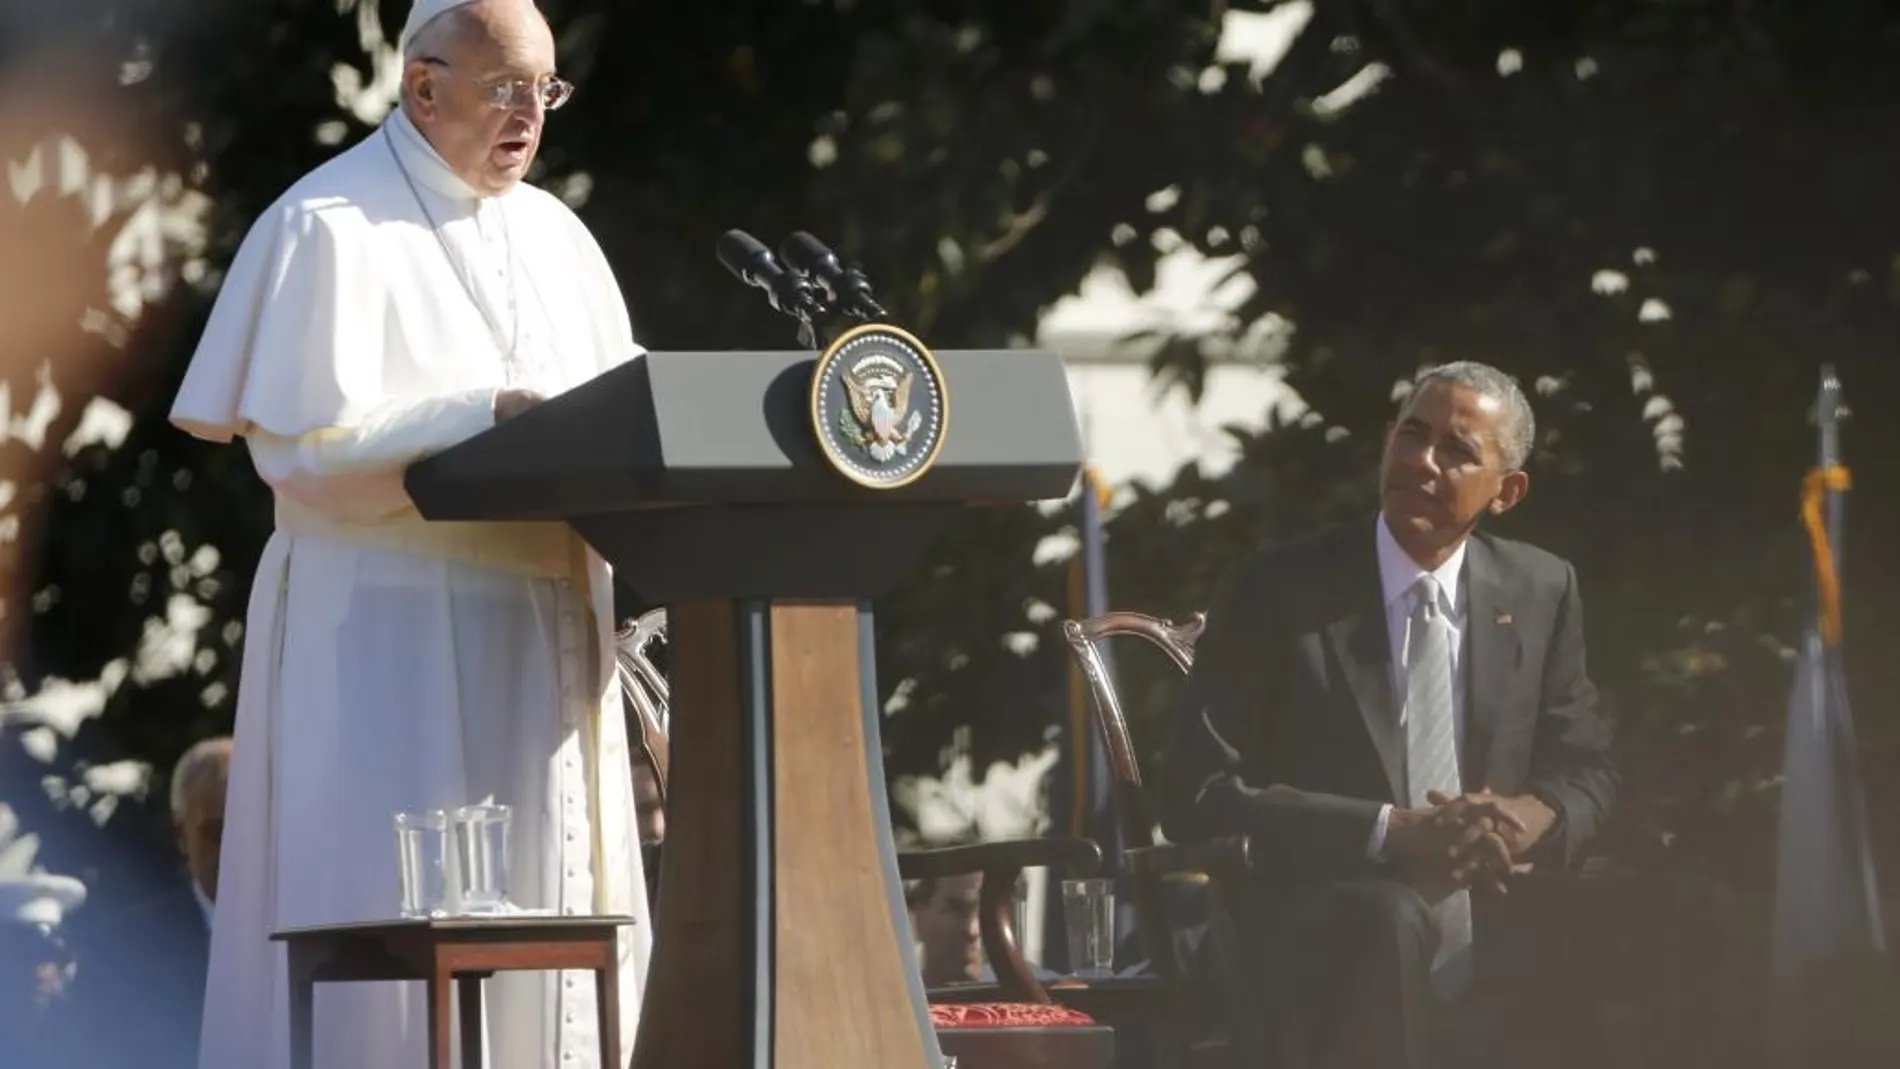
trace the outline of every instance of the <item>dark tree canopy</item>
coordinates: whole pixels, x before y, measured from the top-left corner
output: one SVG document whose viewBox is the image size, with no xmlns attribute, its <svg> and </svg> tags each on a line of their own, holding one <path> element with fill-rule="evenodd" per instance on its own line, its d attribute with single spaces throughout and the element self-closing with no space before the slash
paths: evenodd
<svg viewBox="0 0 1900 1069">
<path fill-rule="evenodd" d="M 1114 586 L 1118 600 L 1156 599 L 1185 610 L 1206 598 L 1202 573 L 1182 584 L 1165 565 L 1192 538 L 1195 561 L 1226 561 L 1246 543 L 1370 508 L 1370 472 L 1397 383 L 1427 363 L 1468 357 L 1501 365 L 1532 387 L 1541 427 L 1530 500 L 1498 527 L 1574 558 L 1582 575 L 1594 670 L 1621 718 L 1632 788 L 1619 830 L 1623 859 L 1705 866 L 1759 886 L 1773 857 L 1772 810 L 1794 635 L 1808 604 L 1812 570 L 1797 512 L 1800 483 L 1817 450 L 1809 413 L 1823 361 L 1838 366 L 1855 413 L 1843 441 L 1856 480 L 1847 511 L 1848 636 L 1869 769 L 1891 759 L 1896 741 L 1882 701 L 1896 683 L 1890 661 L 1863 653 L 1891 643 L 1893 469 L 1898 424 L 1882 412 L 1900 339 L 1892 189 L 1900 162 L 1884 130 L 1900 102 L 1893 62 L 1897 23 L 1882 5 L 1322 4 L 1262 93 L 1229 85 L 1224 97 L 1235 131 L 1148 229 L 1170 228 L 1210 254 L 1241 252 L 1256 288 L 1241 324 L 1272 312 L 1293 323 L 1286 381 L 1324 418 L 1314 425 L 1249 437 L 1240 467 L 1213 487 L 1186 479 L 1117 519 Z M 1232 510 L 1154 543 L 1157 511 L 1184 501 L 1229 502 Z M 1391 76 L 1345 108 L 1327 109 L 1319 96 L 1377 63 Z M 1159 370 L 1194 389 L 1204 337 L 1166 349 Z M 1876 834 L 1893 857 L 1892 789 L 1877 783 Z"/>
<path fill-rule="evenodd" d="M 728 277 L 711 256 L 715 237 L 736 224 L 772 241 L 793 228 L 809 226 L 870 271 L 891 310 L 942 346 L 1012 345 L 1033 331 L 1039 311 L 1074 286 L 1098 258 L 1106 232 L 1167 177 L 1164 159 L 1128 156 L 1120 137 L 1165 126 L 1193 93 L 1167 74 L 1203 65 L 1215 39 L 1208 10 L 1173 4 L 946 5 L 875 3 L 612 5 L 548 1 L 565 71 L 581 91 L 552 121 L 535 180 L 573 202 L 606 248 L 627 294 L 640 339 L 652 348 L 785 347 L 791 327 Z M 117 377 L 77 393 L 107 395 L 137 417 L 124 442 L 81 450 L 32 514 L 45 538 L 23 552 L 36 610 L 17 667 L 29 688 L 45 678 L 88 679 L 135 654 L 145 633 L 182 596 L 209 611 L 190 671 L 120 685 L 61 760 L 75 769 L 131 755 L 165 769 L 194 737 L 229 725 L 250 568 L 270 528 L 268 499 L 241 450 L 195 443 L 163 422 L 220 275 L 252 220 L 301 174 L 373 126 L 376 108 L 346 109 L 338 90 L 391 77 L 364 54 L 365 38 L 391 39 L 407 9 L 387 3 L 378 24 L 328 2 L 207 3 L 181 13 L 172 5 L 98 1 L 61 8 L 32 51 L 57 38 L 88 62 L 65 80 L 92 90 L 139 136 L 128 159 L 94 157 L 98 168 L 131 171 L 149 161 L 206 196 L 204 272 L 181 281 L 115 347 Z M 1042 746 L 1056 707 L 1044 681 L 1061 677 L 1053 641 L 1028 658 L 1005 649 L 1001 636 L 1028 628 L 1028 603 L 1060 604 L 1061 575 L 1031 562 L 1028 550 L 1058 522 L 1022 508 L 970 517 L 914 584 L 881 609 L 884 689 L 915 695 L 888 735 L 894 770 L 937 769 L 954 724 L 973 723 L 977 766 Z M 49 224 L 43 207 L 37 224 L 67 242 L 85 226 Z M 149 836 L 156 818 L 125 834 Z"/>
<path fill-rule="evenodd" d="M 537 180 L 574 202 L 613 259 L 643 342 L 660 349 L 786 346 L 791 328 L 713 262 L 716 235 L 740 225 L 768 240 L 806 226 L 867 267 L 892 311 L 941 346 L 1021 345 L 1044 310 L 1099 264 L 1121 269 L 1139 293 L 1172 243 L 1234 261 L 1254 287 L 1235 319 L 1246 330 L 1275 315 L 1290 325 L 1286 380 L 1314 409 L 1306 420 L 1245 434 L 1234 470 L 1143 490 L 1110 523 L 1111 595 L 1116 606 L 1184 614 L 1201 606 L 1218 571 L 1260 540 L 1368 516 L 1371 469 L 1396 384 L 1430 361 L 1472 357 L 1500 365 L 1532 386 L 1541 426 L 1530 501 L 1499 528 L 1574 558 L 1582 576 L 1595 673 L 1621 722 L 1631 790 L 1610 851 L 1619 860 L 1761 884 L 1767 863 L 1791 641 L 1806 607 L 1810 571 L 1795 496 L 1815 449 L 1806 414 L 1822 360 L 1838 365 L 1856 413 L 1849 425 L 1848 642 L 1868 768 L 1892 761 L 1893 624 L 1896 422 L 1883 411 L 1900 345 L 1900 250 L 1895 247 L 1900 24 L 1884 5 L 1840 3 L 1317 3 L 1284 59 L 1259 82 L 1239 63 L 1212 70 L 1224 13 L 1282 6 L 1146 0 L 1027 3 L 769 2 L 672 5 L 547 0 L 577 98 L 552 120 Z M 370 127 L 338 103 L 336 69 L 372 81 L 358 13 L 326 0 L 172 3 L 69 1 L 24 44 L 13 26 L 10 74 L 62 41 L 85 61 L 65 70 L 141 136 L 95 164 L 128 173 L 147 160 L 210 197 L 204 277 L 178 286 L 109 345 L 125 374 L 70 390 L 112 396 L 138 417 L 123 445 L 83 450 L 43 496 L 20 552 L 35 606 L 20 674 L 84 679 L 130 654 L 175 593 L 210 610 L 191 672 L 121 687 L 62 759 L 171 761 L 195 735 L 228 724 L 249 568 L 269 528 L 268 502 L 241 452 L 192 443 L 162 421 L 223 265 L 252 219 L 301 173 Z M 1074 519 L 1023 508 L 970 517 L 911 584 L 879 607 L 881 683 L 903 695 L 886 733 L 893 771 L 932 771 L 952 745 L 968 745 L 978 767 L 1043 746 L 1065 700 L 1058 626 L 1065 580 L 1031 551 Z M 20 227 L 91 262 L 107 238 L 56 197 L 13 208 Z M 1154 362 L 1163 380 L 1195 393 L 1221 337 L 1170 338 Z M 1173 692 L 1154 667 L 1126 667 L 1149 753 Z M 1893 857 L 1892 788 L 1873 776 L 1881 852 Z M 32 373 L 22 353 L 8 368 L 17 402 Z M 190 567 L 201 545 L 220 551 L 209 575 Z M 1026 630 L 1041 640 L 1027 656 L 1003 641 Z M 389 3 L 380 24 L 390 38 L 404 11 Z"/>
</svg>

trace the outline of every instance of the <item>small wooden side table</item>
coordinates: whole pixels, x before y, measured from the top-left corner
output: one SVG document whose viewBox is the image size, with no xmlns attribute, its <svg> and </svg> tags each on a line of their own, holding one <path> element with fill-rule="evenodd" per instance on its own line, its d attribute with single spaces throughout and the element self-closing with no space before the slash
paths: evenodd
<svg viewBox="0 0 1900 1069">
<path fill-rule="evenodd" d="M 290 929 L 274 933 L 272 939 L 287 944 L 292 1069 L 311 1069 L 313 1058 L 313 1007 L 315 983 L 422 980 L 428 988 L 429 1069 L 454 1069 L 451 1038 L 451 988 L 459 998 L 463 1068 L 480 1069 L 483 1064 L 481 981 L 499 971 L 589 970 L 595 973 L 602 1066 L 620 1066 L 617 931 L 635 920 L 625 916 L 503 916 L 378 921 Z"/>
</svg>

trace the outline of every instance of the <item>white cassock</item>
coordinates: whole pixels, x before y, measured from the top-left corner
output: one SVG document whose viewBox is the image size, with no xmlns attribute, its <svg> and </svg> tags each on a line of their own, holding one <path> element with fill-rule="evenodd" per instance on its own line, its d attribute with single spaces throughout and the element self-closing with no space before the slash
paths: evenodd
<svg viewBox="0 0 1900 1069">
<path fill-rule="evenodd" d="M 397 109 L 379 130 L 300 180 L 253 225 L 233 263 L 171 414 L 179 428 L 216 441 L 241 436 L 276 499 L 276 528 L 258 564 L 248 617 L 203 1029 L 201 1069 L 277 1069 L 288 1064 L 285 953 L 267 938 L 275 929 L 395 917 L 400 902 L 393 813 L 493 801 L 513 806 L 511 898 L 523 907 L 635 916 L 620 945 L 622 1058 L 630 1057 L 651 943 L 625 731 L 613 675 L 611 574 L 605 563 L 560 523 L 431 523 L 421 520 L 400 485 L 405 466 L 492 426 L 495 390 L 514 385 L 553 396 L 644 352 L 633 340 L 623 299 L 596 243 L 566 205 L 528 185 L 478 200 Z M 489 1063 L 497 1069 L 587 1069 L 598 1066 L 597 1011 L 591 973 L 509 973 L 486 982 Z M 314 1006 L 318 1069 L 412 1069 L 425 1063 L 426 1002 L 421 984 L 319 984 Z"/>
</svg>

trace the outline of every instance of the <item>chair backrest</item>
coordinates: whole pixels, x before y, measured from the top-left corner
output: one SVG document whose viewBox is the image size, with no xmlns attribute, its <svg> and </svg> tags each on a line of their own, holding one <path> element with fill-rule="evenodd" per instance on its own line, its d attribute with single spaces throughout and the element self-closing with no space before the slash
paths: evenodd
<svg viewBox="0 0 1900 1069">
<path fill-rule="evenodd" d="M 666 676 L 650 659 L 648 651 L 655 642 L 666 642 L 667 618 L 665 608 L 649 610 L 616 635 L 617 673 L 623 698 L 630 714 L 629 728 L 638 733 L 630 742 L 634 749 L 636 762 L 644 764 L 646 772 L 654 777 L 660 804 L 664 805 L 669 764 L 670 690 Z"/>
<path fill-rule="evenodd" d="M 665 675 L 649 658 L 648 651 L 654 642 L 664 643 L 667 639 L 667 616 L 664 607 L 648 611 L 637 618 L 631 627 L 620 632 L 616 639 L 622 688 L 631 702 L 635 702 L 643 719 L 651 722 L 664 734 L 669 728 L 669 685 Z"/>
<path fill-rule="evenodd" d="M 1152 815 L 1143 790 L 1141 771 L 1122 703 L 1109 668 L 1105 651 L 1109 640 L 1123 636 L 1140 637 L 1161 650 L 1184 676 L 1192 667 L 1196 643 L 1205 627 L 1205 614 L 1199 612 L 1182 622 L 1135 612 L 1113 611 L 1094 617 L 1064 621 L 1064 635 L 1088 687 L 1096 725 L 1103 738 L 1113 772 L 1116 803 L 1122 834 L 1131 846 L 1152 841 Z"/>
</svg>

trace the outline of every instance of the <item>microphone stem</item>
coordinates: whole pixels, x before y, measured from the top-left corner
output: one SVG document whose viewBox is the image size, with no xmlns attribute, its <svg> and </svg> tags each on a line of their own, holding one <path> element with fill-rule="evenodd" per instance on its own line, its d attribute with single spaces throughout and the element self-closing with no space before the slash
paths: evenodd
<svg viewBox="0 0 1900 1069">
<path fill-rule="evenodd" d="M 827 349 L 844 331 L 849 325 L 845 318 L 834 312 L 807 321 L 810 339 L 809 347 L 821 352 Z M 801 338 L 806 336 L 801 332 Z"/>
</svg>

